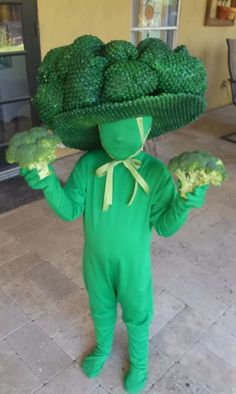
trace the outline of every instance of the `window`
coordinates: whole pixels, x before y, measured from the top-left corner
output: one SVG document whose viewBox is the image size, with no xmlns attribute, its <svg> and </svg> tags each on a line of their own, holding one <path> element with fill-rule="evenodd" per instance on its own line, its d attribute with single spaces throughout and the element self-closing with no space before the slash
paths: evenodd
<svg viewBox="0 0 236 394">
<path fill-rule="evenodd" d="M 37 4 L 36 0 L 0 0 L 0 181 L 7 178 L 18 174 L 17 166 L 6 163 L 5 158 L 5 153 L 9 140 L 16 133 L 28 129 L 34 125 L 40 124 L 40 122 L 31 104 L 31 98 L 35 93 L 37 84 L 36 79 L 36 75 L 37 69 L 40 63 L 40 51 L 37 18 Z"/>
<path fill-rule="evenodd" d="M 138 42 L 148 37 L 152 37 L 159 38 L 166 42 L 170 48 L 174 48 L 176 45 L 176 36 L 177 36 L 179 9 L 181 0 L 132 0 L 132 12 L 131 35 L 131 42 L 137 45 Z"/>
</svg>

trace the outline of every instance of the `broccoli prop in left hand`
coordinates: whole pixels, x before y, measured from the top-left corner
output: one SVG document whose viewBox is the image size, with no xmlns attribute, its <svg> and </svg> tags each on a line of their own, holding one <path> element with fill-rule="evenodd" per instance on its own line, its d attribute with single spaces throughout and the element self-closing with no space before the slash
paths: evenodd
<svg viewBox="0 0 236 394">
<path fill-rule="evenodd" d="M 61 142 L 60 138 L 57 135 L 51 134 L 44 128 L 40 127 L 35 127 L 27 131 L 21 132 L 14 135 L 11 139 L 7 150 L 6 151 L 6 159 L 8 163 L 18 163 L 21 168 L 26 168 L 30 170 L 37 169 L 39 176 L 40 180 L 46 177 L 51 173 L 48 168 L 48 164 L 56 160 L 56 156 L 55 152 L 56 148 Z"/>
<path fill-rule="evenodd" d="M 203 151 L 195 151 L 193 152 L 185 152 L 178 156 L 173 158 L 168 165 L 168 170 L 179 178 L 181 186 L 180 187 L 180 193 L 182 197 L 187 198 L 187 193 L 193 192 L 194 188 L 200 186 L 213 184 L 211 185 L 220 186 L 223 181 L 227 178 L 227 173 L 223 163 L 220 159 L 214 156 L 207 152 Z"/>
</svg>

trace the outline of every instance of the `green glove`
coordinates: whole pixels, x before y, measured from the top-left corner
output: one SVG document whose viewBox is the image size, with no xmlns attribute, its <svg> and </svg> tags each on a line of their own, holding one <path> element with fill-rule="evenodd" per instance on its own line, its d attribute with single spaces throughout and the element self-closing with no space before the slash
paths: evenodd
<svg viewBox="0 0 236 394">
<path fill-rule="evenodd" d="M 181 197 L 179 192 L 178 192 L 176 197 L 178 200 L 178 204 L 183 207 L 182 208 L 186 207 L 186 209 L 199 208 L 200 208 L 204 205 L 205 201 L 206 194 L 209 187 L 209 185 L 205 185 L 201 186 L 195 187 L 193 192 L 191 193 L 187 193 L 186 196 L 188 198 L 185 198 Z"/>
<path fill-rule="evenodd" d="M 25 180 L 32 189 L 39 189 L 43 190 L 44 195 L 49 205 L 54 212 L 62 219 L 66 221 L 72 221 L 76 219 L 83 213 L 85 205 L 85 188 L 84 183 L 81 179 L 80 168 L 81 164 L 77 163 L 77 164 L 69 177 L 65 187 L 62 187 L 54 171 L 53 167 L 49 166 L 51 174 L 44 179 L 40 180 L 38 173 L 36 169 L 30 170 L 24 168 L 20 170 L 20 175 L 24 176 Z"/>
<path fill-rule="evenodd" d="M 55 181 L 56 176 L 53 167 L 49 166 L 49 171 L 50 169 L 51 174 L 41 180 L 40 179 L 38 172 L 36 169 L 28 170 L 30 169 L 24 168 L 20 169 L 20 175 L 23 176 L 29 187 L 33 189 L 39 189 L 44 190 L 49 188 L 53 189 L 53 185 Z"/>
<path fill-rule="evenodd" d="M 207 190 L 209 186 L 207 185 L 195 188 L 193 193 L 187 193 L 187 199 L 181 197 L 179 192 L 175 193 L 175 186 L 173 180 L 169 177 L 168 177 L 162 189 L 160 189 L 156 196 L 156 201 L 152 209 L 151 214 L 151 222 L 154 227 L 159 235 L 166 237 L 172 236 L 174 234 L 181 228 L 186 221 L 189 213 L 192 208 L 201 208 L 204 203 Z"/>
</svg>

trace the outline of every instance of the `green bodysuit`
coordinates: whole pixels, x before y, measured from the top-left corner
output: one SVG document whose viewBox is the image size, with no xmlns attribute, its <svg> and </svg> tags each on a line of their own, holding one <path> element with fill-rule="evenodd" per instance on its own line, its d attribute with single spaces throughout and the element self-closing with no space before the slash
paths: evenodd
<svg viewBox="0 0 236 394">
<path fill-rule="evenodd" d="M 83 275 L 89 299 L 91 313 L 94 323 L 96 338 L 96 349 L 82 361 L 82 368 L 88 377 L 97 376 L 111 351 L 117 304 L 120 303 L 122 310 L 122 318 L 127 328 L 130 368 L 125 377 L 124 388 L 131 393 L 135 393 L 143 388 L 147 377 L 148 339 L 148 331 L 153 312 L 151 265 L 150 250 L 153 227 L 160 236 L 168 237 L 175 233 L 185 222 L 191 208 L 203 205 L 206 188 L 197 188 L 185 201 L 176 191 L 175 184 L 164 164 L 159 160 L 140 150 L 150 128 L 150 117 L 143 119 L 143 130 L 135 118 L 100 125 L 100 137 L 104 150 L 86 153 L 76 164 L 63 189 L 54 172 L 48 177 L 40 181 L 35 171 L 21 171 L 32 188 L 42 188 L 50 206 L 61 219 L 69 221 L 74 220 L 83 214 L 84 226 Z M 109 184 L 107 171 L 100 171 L 99 177 L 96 172 L 101 166 L 118 161 L 113 169 L 113 184 Z M 128 159 L 141 177 L 138 182 L 131 170 L 122 161 Z M 111 199 L 108 205 L 104 204 L 106 184 Z"/>
</svg>

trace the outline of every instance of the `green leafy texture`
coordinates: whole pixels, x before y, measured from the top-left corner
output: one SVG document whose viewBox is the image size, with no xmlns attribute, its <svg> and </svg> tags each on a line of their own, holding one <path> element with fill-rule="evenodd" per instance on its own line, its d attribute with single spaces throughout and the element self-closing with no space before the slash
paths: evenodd
<svg viewBox="0 0 236 394">
<path fill-rule="evenodd" d="M 58 69 L 58 65 L 62 60 L 64 56 L 65 53 L 68 52 L 69 48 L 65 46 L 61 47 L 59 47 L 51 50 L 48 52 L 44 58 L 43 63 L 39 66 L 37 74 L 37 79 L 39 83 L 43 83 L 56 82 L 59 76 Z"/>
<path fill-rule="evenodd" d="M 163 40 L 154 38 L 146 38 L 139 43 L 137 47 L 138 53 L 138 59 L 145 62 L 151 66 L 153 61 L 160 60 L 161 57 L 167 58 L 167 57 L 172 55 L 172 50 L 167 46 Z"/>
<path fill-rule="evenodd" d="M 120 102 L 144 96 L 152 93 L 152 91 L 156 88 L 158 81 L 158 77 L 156 73 L 147 65 L 143 63 L 136 61 L 129 61 L 125 62 L 117 62 L 110 66 L 105 73 L 104 84 L 103 99 L 106 103 L 107 101 L 114 102 Z"/>
<path fill-rule="evenodd" d="M 71 110 L 77 108 L 81 108 L 93 105 L 94 104 L 98 104 L 100 101 L 102 85 L 102 78 L 104 70 L 107 64 L 107 60 L 105 58 L 96 56 L 98 57 L 89 58 L 87 62 L 83 64 L 78 65 L 76 57 L 72 62 L 67 77 L 64 87 L 64 110 Z"/>
<path fill-rule="evenodd" d="M 136 60 L 138 55 L 138 52 L 136 47 L 135 47 L 129 42 L 122 40 L 114 40 L 110 42 L 105 46 L 105 47 L 102 54 L 108 61 L 111 64 L 116 62 L 132 60 Z"/>
<path fill-rule="evenodd" d="M 154 69 L 159 76 L 159 82 L 157 92 L 162 93 L 166 92 L 171 93 L 190 93 L 198 95 L 202 95 L 206 91 L 207 85 L 206 73 L 204 64 L 202 63 L 200 59 L 190 56 L 186 47 L 182 46 L 177 47 L 174 51 L 167 49 L 162 40 L 147 39 L 142 41 L 138 47 L 139 53 L 139 61 L 144 62 Z"/>
<path fill-rule="evenodd" d="M 27 168 L 30 170 L 36 168 L 39 174 L 40 180 L 51 174 L 48 168 L 48 164 L 53 162 L 56 158 L 55 152 L 56 148 L 61 142 L 60 138 L 56 135 L 50 134 L 48 132 L 45 128 L 38 127 L 34 127 L 27 131 L 21 132 L 14 135 L 10 141 L 8 147 L 6 151 L 6 161 L 9 163 L 18 163 L 21 168 Z"/>
<path fill-rule="evenodd" d="M 201 186 L 209 184 L 216 186 L 220 186 L 223 181 L 227 178 L 227 173 L 224 165 L 222 161 L 218 158 L 205 151 L 196 151 L 192 152 L 185 152 L 178 156 L 173 158 L 168 165 L 168 169 L 171 173 L 176 175 L 180 181 L 180 192 L 182 197 L 187 198 L 186 194 L 193 191 L 196 186 Z"/>
<path fill-rule="evenodd" d="M 71 45 L 53 49 L 47 54 L 39 68 L 38 76 L 39 86 L 33 103 L 41 118 L 48 127 L 54 127 L 54 119 L 72 110 L 77 111 L 92 108 L 96 105 L 118 103 L 144 97 L 176 93 L 197 95 L 204 100 L 204 93 L 206 89 L 206 74 L 204 65 L 199 59 L 189 56 L 187 49 L 182 46 L 173 51 L 161 40 L 154 38 L 147 38 L 138 44 L 137 48 L 130 42 L 122 40 L 114 40 L 106 44 L 96 37 L 88 34 L 77 38 Z"/>
<path fill-rule="evenodd" d="M 105 44 L 98 38 L 96 36 L 88 35 L 84 35 L 79 37 L 74 41 L 73 46 L 75 47 L 76 51 L 80 57 L 81 58 L 90 56 L 94 55 L 99 55 L 103 49 Z"/>
<path fill-rule="evenodd" d="M 32 101 L 33 104 L 40 114 L 41 120 L 46 124 L 50 124 L 51 120 L 53 119 L 55 115 L 61 112 L 63 108 L 63 86 L 58 81 L 56 84 L 51 82 L 52 83 L 47 83 L 39 85 L 38 89 Z"/>
</svg>

